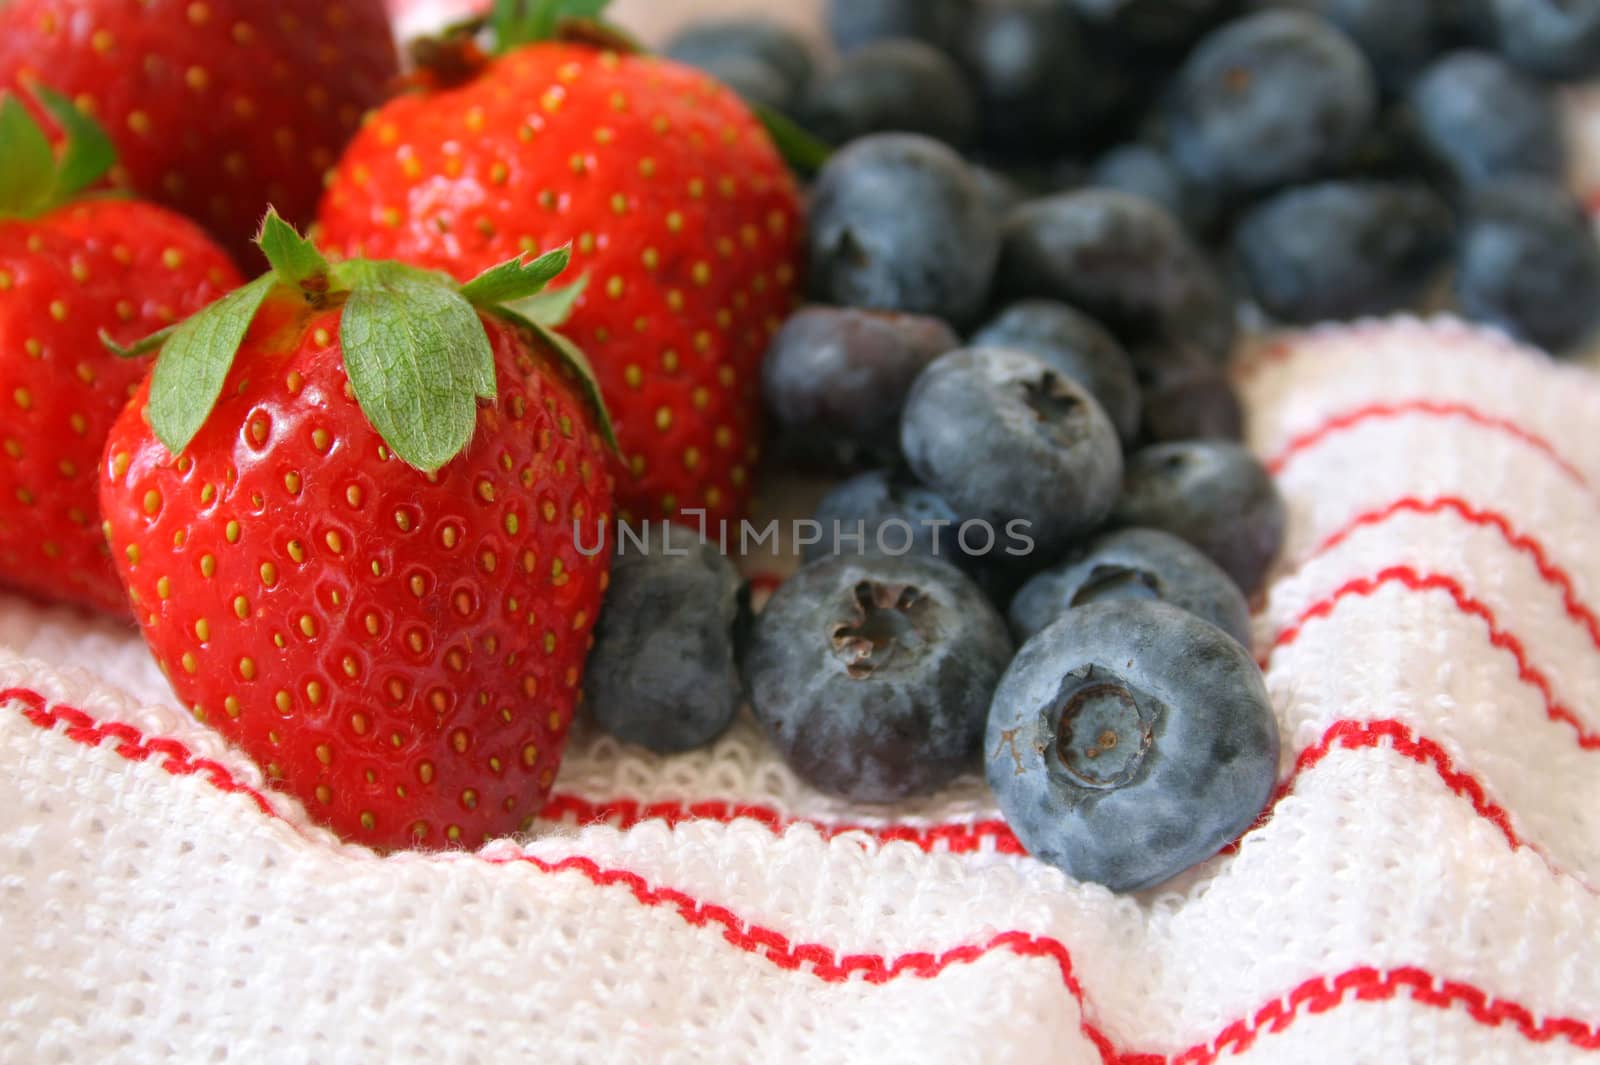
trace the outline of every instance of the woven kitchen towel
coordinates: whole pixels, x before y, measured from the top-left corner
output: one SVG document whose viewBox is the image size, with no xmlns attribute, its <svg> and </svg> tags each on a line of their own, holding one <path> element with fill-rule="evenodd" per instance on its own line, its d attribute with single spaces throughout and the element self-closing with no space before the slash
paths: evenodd
<svg viewBox="0 0 1600 1065">
<path fill-rule="evenodd" d="M 1600 515 L 1600 379 L 1455 323 L 1402 320 L 1309 332 L 1266 345 L 1241 369 L 1256 447 L 1270 460 L 1292 511 L 1289 543 L 1256 630 L 1284 740 L 1282 796 L 1238 846 L 1155 893 L 1127 899 L 1075 882 L 1021 854 L 976 777 L 916 807 L 878 811 L 822 799 L 793 780 L 746 721 L 708 752 L 658 759 L 587 732 L 576 736 L 547 821 L 528 839 L 495 843 L 477 854 L 376 856 L 332 841 L 240 755 L 178 709 L 137 639 L 109 625 L 0 598 L 0 1062 L 835 1062 L 1560 1062 L 1592 1057 L 1600 1036 L 1600 565 L 1592 534 Z"/>
</svg>

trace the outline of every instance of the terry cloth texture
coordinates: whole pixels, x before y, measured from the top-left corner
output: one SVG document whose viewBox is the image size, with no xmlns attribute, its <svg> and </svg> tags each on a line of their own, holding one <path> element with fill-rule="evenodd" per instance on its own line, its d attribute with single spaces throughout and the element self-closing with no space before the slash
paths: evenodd
<svg viewBox="0 0 1600 1065">
<path fill-rule="evenodd" d="M 1313 331 L 1262 345 L 1240 371 L 1252 416 L 1252 445 L 1269 460 L 1291 508 L 1290 539 L 1255 630 L 1284 740 L 1281 795 L 1239 845 L 1150 895 L 1121 899 L 1022 856 L 976 776 L 929 801 L 885 811 L 820 798 L 788 774 L 748 720 L 708 751 L 660 759 L 586 731 L 575 737 L 546 820 L 530 838 L 497 842 L 475 854 L 378 856 L 331 840 L 245 758 L 178 708 L 136 636 L 71 613 L 0 601 L 0 1062 L 763 1062 L 1564 1062 L 1600 1051 L 1600 658 L 1599 453 L 1587 443 L 1600 419 L 1600 379 L 1451 321 L 1398 320 Z"/>
</svg>

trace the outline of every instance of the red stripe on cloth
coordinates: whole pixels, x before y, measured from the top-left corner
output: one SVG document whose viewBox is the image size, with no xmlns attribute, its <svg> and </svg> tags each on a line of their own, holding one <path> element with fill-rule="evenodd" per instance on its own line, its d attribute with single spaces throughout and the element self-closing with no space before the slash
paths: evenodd
<svg viewBox="0 0 1600 1065">
<path fill-rule="evenodd" d="M 1580 747 L 1600 750 L 1600 736 L 1589 730 L 1571 710 L 1557 700 L 1545 675 L 1531 664 L 1523 644 L 1516 636 L 1501 627 L 1493 610 L 1469 594 L 1455 578 L 1435 573 L 1421 573 L 1409 566 L 1396 566 L 1384 570 L 1373 576 L 1353 579 L 1302 612 L 1298 620 L 1280 633 L 1273 644 L 1274 651 L 1295 642 L 1309 622 L 1329 617 L 1341 602 L 1354 598 L 1366 598 L 1391 585 L 1398 585 L 1415 592 L 1445 592 L 1461 612 L 1479 618 L 1488 626 L 1490 643 L 1512 655 L 1517 663 L 1519 680 L 1537 690 L 1543 698 L 1548 717 L 1572 728 Z"/>
<path fill-rule="evenodd" d="M 1323 1013 L 1350 1004 L 1404 999 L 1438 1010 L 1461 1010 L 1476 1023 L 1493 1028 L 1507 1028 L 1532 1042 L 1564 1041 L 1577 1048 L 1600 1051 L 1600 1027 L 1571 1017 L 1538 1017 L 1523 1005 L 1491 994 L 1469 982 L 1445 979 L 1419 967 L 1380 968 L 1362 965 L 1333 975 L 1308 979 L 1207 1039 L 1172 1055 L 1119 1048 L 1093 1021 L 1086 991 L 1074 973 L 1070 950 L 1058 939 L 1017 930 L 1001 932 L 981 943 L 889 956 L 868 952 L 847 953 L 821 944 L 797 942 L 774 929 L 752 923 L 729 908 L 671 888 L 656 886 L 630 870 L 604 867 L 589 857 L 575 856 L 553 861 L 523 854 L 515 857 L 482 859 L 495 864 L 531 866 L 546 874 L 575 873 L 598 887 L 621 887 L 642 906 L 668 910 L 692 927 L 718 929 L 728 944 L 786 970 L 806 972 L 824 982 L 845 983 L 857 978 L 878 985 L 904 976 L 932 979 L 953 965 L 969 964 L 998 951 L 1052 961 L 1080 1010 L 1080 1027 L 1107 1065 L 1204 1065 L 1249 1049 L 1262 1032 L 1280 1033 L 1302 1015 Z M 66 724 L 63 734 L 88 746 L 115 739 L 114 753 L 139 762 L 154 754 L 182 763 L 168 772 L 196 774 L 224 792 L 249 795 L 268 817 L 282 819 L 260 792 L 233 779 L 224 766 L 194 757 L 175 740 L 145 740 L 132 726 L 98 722 L 80 710 L 51 704 L 41 695 L 25 688 L 0 690 L 0 700 L 21 703 L 25 719 L 44 729 Z M 1376 734 L 1353 722 L 1351 735 L 1364 738 Z M 1307 766 L 1321 759 L 1300 756 Z"/>
<path fill-rule="evenodd" d="M 180 742 L 165 738 L 146 739 L 137 729 L 121 723 L 102 723 L 80 710 L 60 704 L 52 704 L 42 695 L 27 688 L 0 689 L 0 703 L 13 702 L 22 704 L 22 714 L 40 729 L 50 730 L 65 723 L 64 735 L 85 746 L 98 746 L 106 740 L 116 740 L 115 753 L 130 761 L 145 761 L 159 754 L 161 768 L 174 775 L 200 775 L 220 791 L 249 796 L 262 812 L 274 818 L 281 817 L 262 792 L 235 779 L 226 767 L 209 759 L 197 758 Z"/>
<path fill-rule="evenodd" d="M 1531 557 L 1542 579 L 1561 592 L 1565 612 L 1585 630 L 1593 644 L 1600 650 L 1600 620 L 1578 597 L 1573 581 L 1565 569 L 1552 561 L 1543 545 L 1530 535 L 1519 532 L 1503 512 L 1478 507 L 1459 497 L 1448 496 L 1429 499 L 1406 497 L 1381 508 L 1360 514 L 1323 541 L 1307 558 L 1315 558 L 1332 550 L 1360 529 L 1380 525 L 1401 514 L 1435 515 L 1450 513 L 1475 526 L 1494 529 L 1514 549 Z"/>
<path fill-rule="evenodd" d="M 1548 440 L 1508 419 L 1486 413 L 1466 403 L 1419 399 L 1394 403 L 1373 403 L 1329 417 L 1317 426 L 1292 438 L 1286 446 L 1266 464 L 1273 474 L 1280 474 L 1295 457 L 1316 447 L 1329 438 L 1368 422 L 1414 416 L 1461 420 L 1516 439 L 1543 453 L 1568 477 L 1592 493 L 1593 489 L 1581 471 L 1565 459 Z"/>
<path fill-rule="evenodd" d="M 647 804 L 625 799 L 593 802 L 574 795 L 555 795 L 540 816 L 545 820 L 609 824 L 623 830 L 656 818 L 673 825 L 707 819 L 723 823 L 747 818 L 777 834 L 794 825 L 808 825 L 830 837 L 860 831 L 881 842 L 908 841 L 923 850 L 968 853 L 982 850 L 984 841 L 992 839 L 995 852 L 1010 854 L 1027 853 L 1005 822 L 993 820 L 925 826 L 899 825 L 872 826 L 789 817 L 770 807 L 710 800 L 696 803 L 666 802 Z M 1291 793 L 1300 775 L 1326 759 L 1333 750 L 1387 749 L 1433 770 L 1452 793 L 1468 801 L 1475 812 L 1496 827 L 1512 849 L 1528 848 L 1545 857 L 1540 849 L 1522 839 L 1512 827 L 1509 811 L 1490 799 L 1484 786 L 1468 772 L 1458 769 L 1444 747 L 1393 719 L 1341 719 L 1328 727 L 1318 742 L 1301 751 L 1289 777 L 1281 783 L 1269 805 L 1246 835 L 1268 822 L 1278 801 Z M 22 704 L 25 718 L 45 731 L 65 722 L 64 735 L 86 746 L 98 746 L 107 739 L 117 739 L 116 753 L 127 760 L 145 761 L 153 754 L 163 755 L 162 767 L 175 775 L 202 774 L 221 791 L 248 795 L 265 814 L 281 818 L 263 793 L 234 779 L 228 769 L 210 760 L 196 759 L 178 740 L 144 738 L 135 728 L 114 723 L 101 723 L 76 708 L 48 704 L 44 697 L 28 689 L 0 690 L 0 703 L 14 701 Z M 1556 875 L 1570 875 L 1545 859 Z M 1224 850 L 1237 850 L 1238 840 Z"/>
<path fill-rule="evenodd" d="M 898 825 L 876 826 L 786 816 L 771 807 L 712 800 L 694 803 L 665 801 L 648 804 L 626 799 L 591 801 L 573 794 L 554 795 L 540 816 L 546 820 L 602 823 L 625 829 L 655 818 L 676 825 L 701 819 L 725 823 L 740 819 L 754 820 L 777 834 L 792 826 L 808 825 L 830 836 L 860 831 L 881 842 L 905 841 L 925 850 L 969 853 L 982 850 L 985 840 L 992 840 L 995 852 L 1022 855 L 1025 850 L 1004 821 L 990 820 L 922 826 Z M 1273 803 L 1292 791 L 1298 775 L 1323 761 L 1335 749 L 1353 750 L 1385 748 L 1434 770 L 1449 790 L 1470 803 L 1476 813 L 1497 827 L 1513 850 L 1530 846 L 1514 831 L 1508 811 L 1488 798 L 1485 787 L 1471 775 L 1457 768 L 1445 748 L 1394 719 L 1342 719 L 1329 726 L 1318 741 L 1301 752 L 1290 775 L 1280 787 Z M 1269 805 L 1256 827 L 1268 821 L 1272 809 Z"/>
</svg>

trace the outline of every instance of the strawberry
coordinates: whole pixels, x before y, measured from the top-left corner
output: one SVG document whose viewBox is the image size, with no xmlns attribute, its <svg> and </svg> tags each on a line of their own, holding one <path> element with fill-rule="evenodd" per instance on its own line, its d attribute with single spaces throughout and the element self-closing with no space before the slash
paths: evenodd
<svg viewBox="0 0 1600 1065">
<path fill-rule="evenodd" d="M 576 263 L 587 279 L 565 328 L 591 356 L 624 453 L 618 473 L 618 501 L 624 517 L 651 519 L 703 507 L 711 519 L 738 517 L 746 506 L 759 438 L 758 364 L 769 339 L 791 307 L 798 289 L 802 231 L 797 190 L 767 132 L 733 93 L 699 71 L 641 54 L 621 54 L 588 44 L 538 41 L 565 6 L 597 10 L 597 0 L 502 0 L 493 20 L 504 54 L 486 59 L 468 47 L 435 49 L 453 82 L 392 100 L 365 125 L 333 172 L 319 217 L 324 242 L 347 253 L 399 259 L 466 277 L 524 249 L 573 242 Z"/>
<path fill-rule="evenodd" d="M 309 221 L 321 191 L 321 178 L 356 128 L 363 113 L 380 103 L 399 68 L 383 0 L 103 0 L 11 0 L 0 4 L 0 89 L 44 78 L 101 121 L 117 145 L 121 162 L 112 180 L 205 223 L 240 262 L 259 262 L 249 240 L 269 200 L 292 219 Z"/>
<path fill-rule="evenodd" d="M 64 130 L 65 144 L 59 159 L 19 98 L 0 93 L 0 301 L 0 583 L 36 596 L 126 613 L 126 599 L 99 531 L 96 473 L 105 436 L 148 366 L 114 358 L 101 343 L 102 334 L 126 344 L 202 307 L 240 281 L 225 253 L 188 220 L 153 205 L 133 201 L 73 198 L 103 175 L 115 158 L 107 138 L 65 99 L 39 86 L 39 97 Z"/>
<path fill-rule="evenodd" d="M 513 260 L 466 286 L 400 264 L 354 261 L 331 267 L 278 216 L 269 214 L 260 239 L 273 270 L 186 322 L 167 338 L 153 373 L 112 430 L 103 462 L 101 498 L 109 539 L 148 644 L 185 704 L 254 756 L 271 779 L 342 836 L 379 848 L 468 844 L 517 829 L 539 810 L 559 764 L 610 565 L 598 531 L 612 516 L 603 409 L 571 343 L 498 305 L 533 292 L 565 265 L 565 249 L 524 266 Z"/>
</svg>

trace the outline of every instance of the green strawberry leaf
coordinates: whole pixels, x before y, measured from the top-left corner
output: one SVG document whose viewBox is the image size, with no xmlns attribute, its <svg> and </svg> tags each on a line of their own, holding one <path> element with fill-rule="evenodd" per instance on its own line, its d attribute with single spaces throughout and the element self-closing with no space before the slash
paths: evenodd
<svg viewBox="0 0 1600 1065">
<path fill-rule="evenodd" d="M 269 206 L 256 241 L 281 282 L 320 296 L 326 292 L 329 264 L 311 241 L 303 237 L 288 223 L 281 218 L 273 207 Z"/>
<path fill-rule="evenodd" d="M 5 161 L 0 167 L 0 217 L 31 217 L 47 209 L 55 183 L 56 164 L 49 140 L 17 96 L 6 94 L 0 101 L 0 158 Z"/>
<path fill-rule="evenodd" d="M 478 399 L 492 400 L 496 397 L 494 356 L 489 339 L 476 310 L 459 292 L 431 281 L 421 281 L 412 271 L 383 269 L 389 264 L 373 263 L 347 299 L 340 322 L 345 368 L 359 404 L 373 426 L 400 459 L 425 472 L 434 472 L 464 450 L 476 426 Z"/>
<path fill-rule="evenodd" d="M 492 308 L 489 312 L 504 320 L 527 330 L 550 345 L 577 377 L 596 420 L 598 430 L 603 440 L 613 453 L 621 455 L 620 446 L 595 373 L 586 356 L 579 347 L 566 337 L 545 324 L 525 316 L 509 305 Z"/>
<path fill-rule="evenodd" d="M 482 273 L 461 288 L 461 294 L 478 307 L 485 308 L 534 296 L 543 291 L 549 282 L 562 273 L 571 261 L 571 243 L 562 247 L 548 252 L 525 264 L 521 257 L 500 264 Z"/>
<path fill-rule="evenodd" d="M 568 20 L 598 20 L 611 0 L 496 0 L 488 21 L 499 49 L 505 51 L 519 46 L 552 39 L 561 23 Z"/>
<path fill-rule="evenodd" d="M 588 287 L 590 275 L 586 273 L 582 275 L 572 284 L 552 289 L 548 288 L 536 294 L 519 300 L 507 301 L 504 307 L 523 317 L 552 329 L 558 329 L 567 322 L 573 312 L 577 301 Z"/>
<path fill-rule="evenodd" d="M 179 325 L 165 345 L 152 374 L 149 403 L 150 423 L 153 431 L 173 455 L 181 454 L 207 419 L 215 405 L 236 354 L 260 306 L 278 279 L 270 272 L 222 298 Z"/>
<path fill-rule="evenodd" d="M 804 175 L 814 175 L 826 164 L 833 152 L 833 148 L 810 133 L 778 110 L 763 104 L 754 104 L 752 111 L 765 128 L 781 155 L 791 168 Z"/>
<path fill-rule="evenodd" d="M 115 357 L 127 359 L 140 357 L 162 347 L 177 330 L 179 326 L 170 326 L 144 337 L 127 348 L 117 343 L 106 329 L 99 330 L 98 337 L 103 347 Z"/>
<path fill-rule="evenodd" d="M 68 98 L 43 85 L 36 85 L 33 90 L 35 96 L 60 127 L 66 138 L 65 149 L 56 169 L 54 195 L 55 202 L 63 202 L 94 184 L 106 175 L 116 162 L 116 148 L 98 123 L 87 116 Z"/>
<path fill-rule="evenodd" d="M 449 275 L 399 262 L 354 259 L 333 263 L 330 267 L 331 291 L 352 291 L 365 285 L 383 285 L 391 278 L 403 274 L 419 284 L 441 285 L 453 291 L 457 290 L 456 282 Z"/>
</svg>

